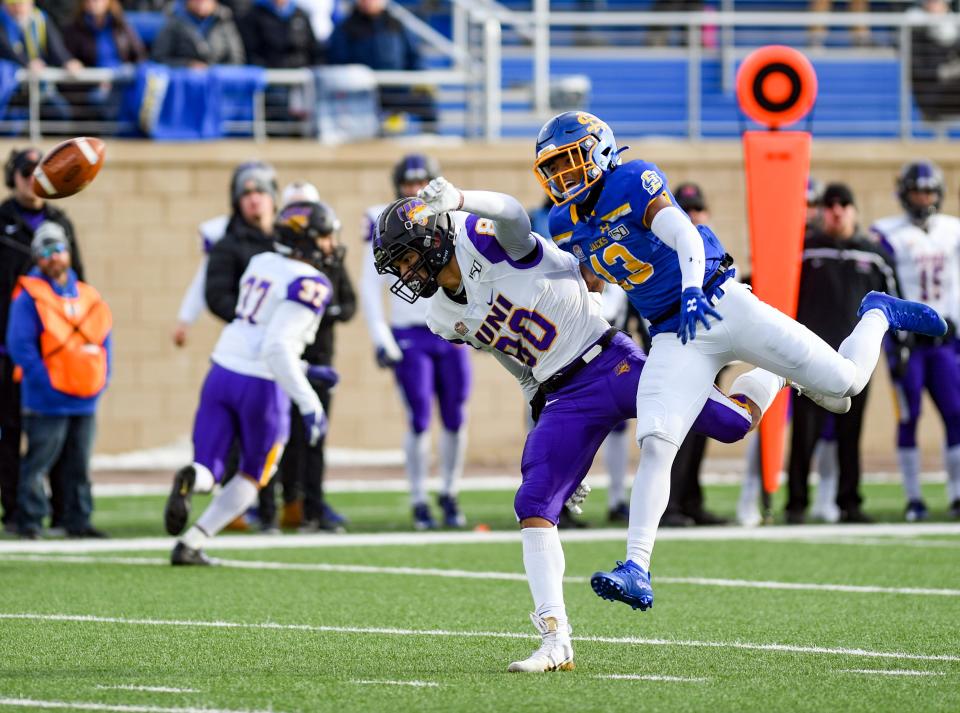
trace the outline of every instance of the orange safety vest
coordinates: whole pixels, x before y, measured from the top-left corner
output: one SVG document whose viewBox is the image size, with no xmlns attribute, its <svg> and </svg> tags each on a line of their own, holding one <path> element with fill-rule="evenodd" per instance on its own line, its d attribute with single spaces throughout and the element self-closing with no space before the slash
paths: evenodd
<svg viewBox="0 0 960 713">
<path fill-rule="evenodd" d="M 107 384 L 107 355 L 104 344 L 112 328 L 112 313 L 95 288 L 77 280 L 78 297 L 71 298 L 59 296 L 45 279 L 22 275 L 17 284 L 32 297 L 43 327 L 40 337 L 40 351 L 53 388 L 68 395 L 84 398 L 97 396 Z"/>
</svg>

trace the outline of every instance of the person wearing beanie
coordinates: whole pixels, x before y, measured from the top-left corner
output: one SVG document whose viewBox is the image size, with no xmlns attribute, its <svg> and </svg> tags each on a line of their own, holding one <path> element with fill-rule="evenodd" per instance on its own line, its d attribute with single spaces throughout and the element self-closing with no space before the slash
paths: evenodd
<svg viewBox="0 0 960 713">
<path fill-rule="evenodd" d="M 106 537 L 89 522 L 93 507 L 89 475 L 89 466 L 95 431 L 95 413 L 99 397 L 107 387 L 110 372 L 112 316 L 109 308 L 94 288 L 79 280 L 71 267 L 68 237 L 62 226 L 52 221 L 39 224 L 31 243 L 31 255 L 37 265 L 18 280 L 6 331 L 10 357 L 19 369 L 22 386 L 23 430 L 29 443 L 20 469 L 17 508 L 17 529 L 22 539 L 38 539 L 49 509 L 43 482 L 58 460 L 62 460 L 63 524 L 69 537 Z"/>
<path fill-rule="evenodd" d="M 6 348 L 5 337 L 13 290 L 19 277 L 27 272 L 33 265 L 30 247 L 36 229 L 45 221 L 56 223 L 64 230 L 71 255 L 72 268 L 80 280 L 84 280 L 84 271 L 72 223 L 62 211 L 37 196 L 31 189 L 31 176 L 42 155 L 36 147 L 11 150 L 4 168 L 4 182 L 10 190 L 10 196 L 0 204 L 0 499 L 4 529 L 10 533 L 16 530 L 16 509 L 20 464 L 21 420 L 20 385 L 13 377 L 14 367 Z M 60 463 L 57 463 L 51 477 L 51 502 L 55 525 L 59 527 L 62 510 L 62 489 L 59 484 Z"/>
<path fill-rule="evenodd" d="M 232 213 L 222 239 L 215 244 L 210 251 L 206 274 L 205 297 L 207 308 L 226 324 L 233 320 L 240 289 L 240 278 L 252 257 L 257 254 L 273 250 L 273 225 L 278 194 L 276 175 L 272 166 L 262 162 L 250 162 L 239 165 L 231 180 L 230 193 Z"/>
</svg>

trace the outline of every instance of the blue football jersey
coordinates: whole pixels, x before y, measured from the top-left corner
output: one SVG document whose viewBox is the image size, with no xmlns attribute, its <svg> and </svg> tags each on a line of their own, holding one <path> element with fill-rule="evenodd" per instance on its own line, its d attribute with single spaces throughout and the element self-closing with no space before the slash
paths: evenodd
<svg viewBox="0 0 960 713">
<path fill-rule="evenodd" d="M 599 198 L 589 215 L 580 218 L 575 204 L 554 207 L 550 214 L 550 232 L 556 244 L 588 265 L 602 279 L 621 286 L 636 309 L 648 320 L 653 320 L 679 304 L 681 289 L 681 271 L 676 251 L 661 241 L 642 221 L 650 201 L 663 194 L 676 206 L 675 200 L 668 187 L 665 175 L 652 163 L 636 160 L 617 167 L 605 177 Z M 725 251 L 718 238 L 705 226 L 696 226 L 704 241 L 705 259 L 705 282 L 719 266 Z M 655 326 L 652 333 L 677 330 L 679 323 L 679 312 L 672 317 Z"/>
</svg>

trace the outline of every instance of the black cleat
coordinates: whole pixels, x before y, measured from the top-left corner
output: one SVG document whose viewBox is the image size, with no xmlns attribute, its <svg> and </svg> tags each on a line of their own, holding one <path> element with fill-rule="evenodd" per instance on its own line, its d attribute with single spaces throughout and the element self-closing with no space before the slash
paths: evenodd
<svg viewBox="0 0 960 713">
<path fill-rule="evenodd" d="M 171 554 L 171 564 L 175 566 L 182 565 L 205 566 L 215 566 L 219 563 L 205 554 L 202 550 L 190 548 L 182 542 L 177 542 Z"/>
<path fill-rule="evenodd" d="M 164 513 L 164 522 L 167 533 L 174 536 L 180 535 L 185 528 L 188 520 L 191 506 L 191 495 L 195 483 L 196 473 L 191 464 L 182 468 L 175 474 L 173 487 L 166 503 Z"/>
<path fill-rule="evenodd" d="M 87 527 L 81 530 L 73 531 L 67 531 L 67 539 L 109 539 L 109 535 L 101 530 L 96 528 L 89 524 Z"/>
</svg>

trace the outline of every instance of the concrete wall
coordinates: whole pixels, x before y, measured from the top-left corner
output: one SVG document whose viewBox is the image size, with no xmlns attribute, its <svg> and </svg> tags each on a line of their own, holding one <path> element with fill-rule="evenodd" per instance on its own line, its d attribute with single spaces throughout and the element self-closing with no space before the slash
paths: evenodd
<svg viewBox="0 0 960 713">
<path fill-rule="evenodd" d="M 311 180 L 341 216 L 351 275 L 359 276 L 362 250 L 358 231 L 363 208 L 390 199 L 389 167 L 407 150 L 422 150 L 442 158 L 447 176 L 460 186 L 494 189 L 513 194 L 530 206 L 543 198 L 530 170 L 530 143 L 405 145 L 396 143 L 330 148 L 307 142 L 165 144 L 109 141 L 106 166 L 96 182 L 82 194 L 59 203 L 75 221 L 91 282 L 101 290 L 115 312 L 115 375 L 102 404 L 97 452 L 116 452 L 165 444 L 190 431 L 199 386 L 220 325 L 207 315 L 193 328 L 187 348 L 175 349 L 170 338 L 181 296 L 200 260 L 196 224 L 228 209 L 227 181 L 235 163 L 257 157 L 275 164 L 282 184 L 295 179 Z M 389 373 L 376 369 L 362 315 L 338 331 L 338 365 L 343 377 L 335 399 L 331 444 L 343 447 L 390 448 L 400 445 L 405 419 Z M 918 156 L 934 157 L 945 168 L 949 189 L 945 210 L 957 213 L 957 187 L 960 183 L 960 150 L 951 144 L 821 143 L 814 147 L 813 172 L 822 180 L 845 180 L 855 189 L 866 222 L 899 209 L 893 194 L 893 177 L 902 163 Z M 643 157 L 661 164 L 674 184 L 691 179 L 703 187 L 713 212 L 715 230 L 740 262 L 748 259 L 741 152 L 738 142 L 688 144 L 634 140 L 628 157 Z M 492 360 L 474 353 L 475 379 L 470 409 L 470 461 L 488 464 L 517 462 L 525 433 L 520 391 Z M 881 367 L 875 380 L 867 422 L 865 444 L 868 457 L 886 460 L 893 455 L 894 422 L 886 370 Z M 929 455 L 939 451 L 942 429 L 927 415 L 922 426 L 922 445 Z M 741 447 L 716 447 L 715 455 L 736 455 Z"/>
</svg>

